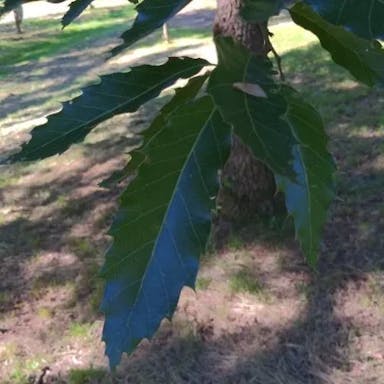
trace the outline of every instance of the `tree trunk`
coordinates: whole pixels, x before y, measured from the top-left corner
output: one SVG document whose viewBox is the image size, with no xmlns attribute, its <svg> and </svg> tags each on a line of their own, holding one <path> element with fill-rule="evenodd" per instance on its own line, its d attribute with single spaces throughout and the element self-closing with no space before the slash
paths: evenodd
<svg viewBox="0 0 384 384">
<path fill-rule="evenodd" d="M 16 24 L 17 33 L 20 34 L 22 33 L 22 29 L 21 27 L 23 20 L 23 9 L 22 5 L 20 5 L 16 8 L 15 8 L 13 12 L 14 12 L 15 26 Z"/>
<path fill-rule="evenodd" d="M 166 43 L 170 43 L 170 39 L 169 34 L 168 25 L 169 24 L 165 23 L 164 22 L 162 32 L 163 38 Z"/>
<path fill-rule="evenodd" d="M 219 196 L 219 204 L 221 208 L 221 214 L 224 220 L 236 221 L 251 217 L 258 213 L 266 213 L 271 211 L 274 194 L 276 189 L 273 174 L 267 167 L 255 158 L 249 149 L 236 135 L 233 140 L 231 155 L 223 171 L 223 187 Z M 256 55 L 266 56 L 270 50 L 270 45 L 266 23 L 262 24 L 255 24 L 249 23 L 242 19 L 239 14 L 241 0 L 217 0 L 217 11 L 213 29 L 214 35 L 228 36 L 239 42 Z"/>
</svg>

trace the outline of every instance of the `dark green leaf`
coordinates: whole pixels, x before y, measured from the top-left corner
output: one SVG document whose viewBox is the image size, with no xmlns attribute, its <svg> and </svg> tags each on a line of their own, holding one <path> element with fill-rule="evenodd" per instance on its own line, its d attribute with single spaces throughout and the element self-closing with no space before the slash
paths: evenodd
<svg viewBox="0 0 384 384">
<path fill-rule="evenodd" d="M 22 4 L 22 0 L 4 0 L 1 5 L 2 5 L 1 9 L 0 10 L 0 16 L 1 16 L 6 13 L 11 11 L 16 8 L 20 5 Z"/>
<path fill-rule="evenodd" d="M 226 160 L 230 145 L 230 129 L 215 110 L 210 97 L 206 97 L 180 107 L 171 117 L 167 125 L 163 126 L 145 145 L 141 152 L 147 158 L 139 169 L 138 175 L 121 197 L 120 209 L 110 232 L 114 240 L 106 256 L 106 262 L 102 272 L 107 282 L 102 308 L 106 317 L 103 335 L 111 366 L 117 365 L 123 352 L 131 352 L 142 338 L 151 338 L 163 318 L 172 316 L 183 286 L 194 286 L 200 255 L 204 250 L 210 229 L 211 215 L 219 185 L 218 172 Z"/>
<path fill-rule="evenodd" d="M 269 60 L 254 56 L 248 51 L 228 38 L 217 38 L 216 43 L 219 59 L 219 64 L 212 73 L 208 87 L 208 91 L 214 99 L 217 106 L 225 121 L 233 125 L 235 133 L 252 149 L 255 156 L 264 162 L 275 172 L 285 174 L 291 172 L 292 154 L 292 146 L 296 143 L 289 126 L 283 117 L 287 109 L 287 104 L 285 98 L 279 94 L 279 86 L 274 82 L 272 65 Z M 249 85 L 253 84 L 261 88 L 265 93 L 267 97 L 255 97 L 239 89 L 241 84 Z"/>
<path fill-rule="evenodd" d="M 327 139 L 321 118 L 316 110 L 303 99 L 299 94 L 286 86 L 281 89 L 288 102 L 288 109 L 285 117 L 299 143 L 292 148 L 294 159 L 293 168 L 296 174 L 295 180 L 280 175 L 276 175 L 277 186 L 284 192 L 286 204 L 289 213 L 293 216 L 296 230 L 296 235 L 299 240 L 301 247 L 309 262 L 312 266 L 316 264 L 322 229 L 326 220 L 328 208 L 334 196 L 334 183 L 333 176 L 335 169 L 333 160 L 327 149 Z"/>
<path fill-rule="evenodd" d="M 266 21 L 272 16 L 278 14 L 283 6 L 284 0 L 244 0 L 242 3 L 241 16 L 245 19 L 251 22 L 256 23 Z"/>
<path fill-rule="evenodd" d="M 94 0 L 76 0 L 69 4 L 69 9 L 63 17 L 62 19 L 62 23 L 63 27 L 67 26 L 68 25 L 82 13 Z"/>
<path fill-rule="evenodd" d="M 190 101 L 195 98 L 198 93 L 201 89 L 204 83 L 208 77 L 208 73 L 203 75 L 195 77 L 189 80 L 188 84 L 181 88 L 175 89 L 175 94 L 169 102 L 162 108 L 153 121 L 150 126 L 144 133 L 145 141 L 149 141 L 166 123 L 170 116 L 175 110 L 188 101 Z M 139 156 L 135 156 L 135 161 L 131 161 L 131 156 L 129 161 L 125 167 L 115 172 L 107 179 L 100 183 L 100 186 L 108 188 L 110 185 L 121 182 L 133 174 L 142 161 Z"/>
<path fill-rule="evenodd" d="M 301 99 L 299 95 L 285 85 L 275 82 L 270 63 L 254 56 L 243 48 L 227 39 L 217 39 L 219 58 L 219 64 L 212 74 L 208 89 L 225 121 L 232 125 L 236 134 L 251 148 L 255 156 L 267 164 L 274 172 L 280 189 L 285 193 L 287 206 L 294 219 L 297 235 L 305 255 L 311 264 L 315 263 L 320 239 L 320 235 L 329 203 L 332 197 L 334 164 L 326 149 L 327 140 L 320 117 L 315 110 Z"/>
<path fill-rule="evenodd" d="M 384 0 L 305 0 L 316 12 L 329 22 L 333 24 L 342 26 L 353 32 L 361 37 L 369 39 L 384 38 Z"/>
<path fill-rule="evenodd" d="M 323 47 L 330 52 L 334 61 L 348 70 L 358 80 L 370 86 L 377 84 L 384 84 L 384 50 L 378 42 L 372 42 L 358 37 L 354 34 L 341 27 L 335 26 L 325 21 L 309 7 L 302 3 L 298 3 L 294 7 L 290 9 L 291 16 L 295 23 L 312 32 L 317 35 Z"/>
<path fill-rule="evenodd" d="M 165 23 L 168 19 L 172 17 L 188 4 L 192 0 L 143 0 L 136 8 L 138 14 L 131 28 L 122 34 L 123 44 L 116 47 L 111 51 L 112 55 L 116 55 L 126 48 L 154 31 Z"/>
<path fill-rule="evenodd" d="M 90 86 L 84 89 L 83 94 L 71 101 L 64 103 L 61 111 L 48 117 L 48 122 L 32 130 L 32 139 L 22 147 L 22 151 L 12 156 L 10 161 L 27 161 L 39 159 L 64 152 L 71 145 L 82 140 L 92 129 L 97 124 L 117 114 L 136 111 L 140 106 L 149 100 L 155 98 L 164 89 L 175 83 L 178 79 L 191 77 L 200 71 L 205 66 L 210 64 L 206 61 L 201 59 L 194 59 L 186 58 L 170 58 L 165 64 L 158 66 L 145 65 L 132 68 L 130 72 L 112 74 L 101 77 L 100 84 Z"/>
</svg>

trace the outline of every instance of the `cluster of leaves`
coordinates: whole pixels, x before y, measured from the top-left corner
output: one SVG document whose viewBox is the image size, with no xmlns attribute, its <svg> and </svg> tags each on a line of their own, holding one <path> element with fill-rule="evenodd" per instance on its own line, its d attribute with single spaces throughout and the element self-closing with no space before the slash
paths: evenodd
<svg viewBox="0 0 384 384">
<path fill-rule="evenodd" d="M 180 79 L 190 79 L 184 87 L 176 90 L 172 99 L 162 109 L 144 133 L 142 147 L 134 151 L 127 166 L 119 172 L 118 178 L 123 179 L 136 172 L 136 177 L 121 196 L 119 211 L 110 230 L 114 242 L 107 252 L 102 274 L 107 281 L 102 307 L 106 317 L 103 336 L 111 365 L 117 365 L 123 352 L 131 352 L 143 338 L 151 338 L 163 318 L 171 318 L 183 286 L 194 287 L 200 255 L 204 250 L 210 231 L 211 216 L 219 186 L 218 172 L 225 164 L 230 148 L 231 138 L 234 133 L 250 146 L 255 156 L 262 161 L 274 172 L 279 189 L 284 192 L 287 208 L 294 220 L 297 237 L 310 264 L 315 265 L 320 241 L 320 235 L 333 194 L 334 163 L 327 149 L 327 139 L 320 115 L 294 89 L 278 78 L 270 60 L 255 56 L 229 38 L 215 38 L 219 63 L 214 66 L 205 60 L 183 57 L 171 58 L 162 65 L 133 67 L 129 72 L 115 73 L 101 77 L 99 84 L 85 88 L 81 96 L 64 104 L 61 111 L 49 117 L 47 123 L 34 129 L 31 140 L 8 161 L 30 161 L 61 153 L 86 136 L 97 124 L 119 113 L 133 112 Z M 286 7 L 294 22 L 315 34 L 336 63 L 346 68 L 358 80 L 370 86 L 384 84 L 384 51 L 377 39 L 384 38 L 384 4 L 382 0 L 361 1 L 349 0 L 243 0 L 242 16 L 250 23 L 264 22 Z M 136 6 L 137 16 L 129 30 L 122 35 L 122 44 L 112 50 L 115 55 L 155 30 L 188 4 L 192 0 L 143 0 Z M 93 0 L 74 0 L 62 20 L 63 26 L 69 25 Z M 2 14 L 21 4 L 22 0 L 3 0 Z"/>
</svg>

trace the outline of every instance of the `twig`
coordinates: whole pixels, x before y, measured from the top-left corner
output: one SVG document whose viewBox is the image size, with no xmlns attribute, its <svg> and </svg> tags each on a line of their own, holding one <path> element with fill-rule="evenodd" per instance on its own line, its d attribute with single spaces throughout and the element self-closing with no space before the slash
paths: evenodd
<svg viewBox="0 0 384 384">
<path fill-rule="evenodd" d="M 273 37 L 273 33 L 269 31 L 268 27 L 261 24 L 259 24 L 259 27 L 263 36 L 264 42 L 263 41 L 264 47 L 267 51 L 268 52 L 272 52 L 275 58 L 277 65 L 281 81 L 285 81 L 285 76 L 282 67 L 282 60 L 281 58 L 273 46 L 270 37 Z"/>
<path fill-rule="evenodd" d="M 51 369 L 47 366 L 43 368 L 42 371 L 41 375 L 40 375 L 38 380 L 36 384 L 44 384 L 44 377 L 46 376 L 47 372 L 51 371 L 49 370 Z"/>
<path fill-rule="evenodd" d="M 274 48 L 272 44 L 273 43 L 270 43 L 271 51 L 273 54 L 275 58 L 277 65 L 281 81 L 285 82 L 285 76 L 283 72 L 282 65 L 282 60 L 278 53 L 277 52 Z"/>
</svg>

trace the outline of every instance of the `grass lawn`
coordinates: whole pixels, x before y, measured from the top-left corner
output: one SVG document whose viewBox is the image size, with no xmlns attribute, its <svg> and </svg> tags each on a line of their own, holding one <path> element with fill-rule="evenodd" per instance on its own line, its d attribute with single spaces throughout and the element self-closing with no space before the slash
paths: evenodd
<svg viewBox="0 0 384 384">
<path fill-rule="evenodd" d="M 62 30 L 59 20 L 55 19 L 46 19 L 40 20 L 36 19 L 26 20 L 25 25 L 27 36 L 18 40 L 12 39 L 2 39 L 0 43 L 1 66 L 12 66 L 25 63 L 34 60 L 42 60 L 73 48 L 75 45 L 85 46 L 93 40 L 108 36 L 115 35 L 127 25 L 126 19 L 133 19 L 134 13 L 132 7 L 126 7 L 121 9 L 96 9 L 86 14 L 86 18 L 79 23 L 74 23 L 67 28 Z M 2 76 L 6 75 L 7 71 L 3 70 Z"/>
<path fill-rule="evenodd" d="M 125 358 L 115 374 L 108 373 L 101 340 L 102 316 L 97 312 L 103 286 L 96 274 L 109 239 L 106 233 L 116 208 L 115 201 L 122 188 L 100 189 L 97 184 L 124 163 L 127 152 L 138 142 L 138 134 L 146 125 L 169 93 L 131 115 L 122 115 L 98 126 L 85 142 L 74 146 L 67 153 L 37 163 L 2 166 L 0 179 L 0 383 L 21 384 L 38 376 L 43 366 L 50 366 L 52 383 L 84 384 L 89 383 L 221 383 L 305 384 L 380 383 L 384 374 L 384 288 L 383 284 L 384 212 L 384 93 L 359 85 L 342 69 L 335 65 L 310 33 L 285 23 L 273 27 L 275 47 L 281 55 L 287 80 L 321 111 L 331 140 L 330 147 L 338 166 L 337 195 L 326 226 L 319 268 L 315 274 L 309 271 L 293 239 L 290 222 L 276 218 L 257 218 L 240 228 L 234 228 L 223 251 L 212 250 L 204 255 L 195 293 L 184 290 L 172 325 L 166 322 L 152 342 L 144 342 L 130 359 Z M 26 139 L 28 130 L 46 113 L 55 110 L 58 101 L 75 94 L 79 85 L 95 80 L 97 73 L 125 69 L 135 63 L 160 63 L 166 54 L 186 54 L 214 59 L 210 31 L 193 12 L 171 25 L 171 44 L 166 44 L 157 32 L 124 55 L 104 64 L 103 55 L 116 41 L 112 37 L 123 29 L 123 19 L 131 13 L 115 9 L 93 9 L 79 23 L 61 33 L 56 21 L 32 20 L 25 24 L 26 32 L 22 40 L 12 40 L 9 26 L 0 25 L 0 57 L 0 146 L 4 154 Z"/>
</svg>

